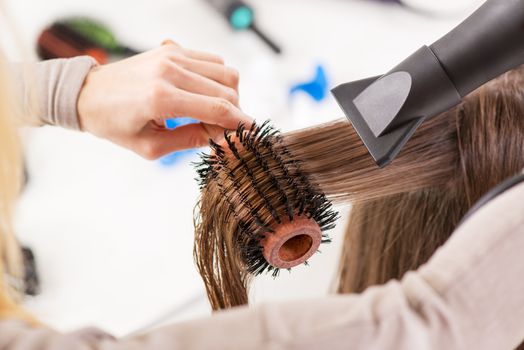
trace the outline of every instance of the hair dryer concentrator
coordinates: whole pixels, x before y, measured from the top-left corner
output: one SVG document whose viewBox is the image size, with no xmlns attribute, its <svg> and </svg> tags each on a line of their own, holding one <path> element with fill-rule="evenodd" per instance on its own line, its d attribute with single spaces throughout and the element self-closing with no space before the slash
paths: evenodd
<svg viewBox="0 0 524 350">
<path fill-rule="evenodd" d="M 424 46 L 383 76 L 365 79 L 340 85 L 332 90 L 333 95 L 359 135 L 377 164 L 382 167 L 390 163 L 417 128 L 423 121 L 449 109 L 459 103 L 463 97 L 488 81 L 524 63 L 524 0 L 488 0 L 475 12 L 457 27 L 430 46 Z"/>
</svg>

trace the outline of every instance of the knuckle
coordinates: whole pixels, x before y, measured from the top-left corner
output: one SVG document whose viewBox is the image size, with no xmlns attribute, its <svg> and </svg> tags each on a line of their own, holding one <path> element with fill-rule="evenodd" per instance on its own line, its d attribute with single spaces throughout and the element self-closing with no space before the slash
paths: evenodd
<svg viewBox="0 0 524 350">
<path fill-rule="evenodd" d="M 226 99 L 230 102 L 235 105 L 238 105 L 239 101 L 239 96 L 236 90 L 232 89 L 233 88 L 229 88 L 226 90 L 225 99 Z"/>
<path fill-rule="evenodd" d="M 146 141 L 141 144 L 139 149 L 138 152 L 140 155 L 146 159 L 150 160 L 154 160 L 160 157 L 161 156 L 159 147 L 158 147 L 156 143 L 150 141 Z"/>
<path fill-rule="evenodd" d="M 227 67 L 226 66 L 224 76 L 225 74 L 225 81 L 228 86 L 236 87 L 238 85 L 239 81 L 239 73 L 236 69 Z"/>
<path fill-rule="evenodd" d="M 223 65 L 225 64 L 225 61 L 223 57 L 217 55 L 213 55 L 213 60 L 217 62 L 216 63 Z"/>
<path fill-rule="evenodd" d="M 169 60 L 178 64 L 185 62 L 185 56 L 177 52 L 170 52 L 167 56 L 168 60 Z"/>
<path fill-rule="evenodd" d="M 156 65 L 156 74 L 154 74 L 158 77 L 163 78 L 168 74 L 169 74 L 172 69 L 173 64 L 168 58 L 164 57 L 162 57 Z"/>
<path fill-rule="evenodd" d="M 203 130 L 199 130 L 201 131 L 194 133 L 189 137 L 187 147 L 190 148 L 194 148 L 204 146 L 208 139 L 208 138 Z"/>
<path fill-rule="evenodd" d="M 187 71 L 181 66 L 177 64 L 173 64 L 170 71 L 168 73 L 170 76 L 172 80 L 173 78 L 175 82 L 178 82 L 184 80 L 189 79 Z"/>
<path fill-rule="evenodd" d="M 165 94 L 165 87 L 163 84 L 157 83 L 151 87 L 147 96 L 147 102 L 151 107 L 155 107 L 163 98 Z"/>
<path fill-rule="evenodd" d="M 167 39 L 162 42 L 162 46 L 163 45 L 165 51 L 169 51 L 175 49 L 179 49 L 181 48 L 180 44 L 170 39 Z"/>
<path fill-rule="evenodd" d="M 212 108 L 213 114 L 217 115 L 218 116 L 224 116 L 230 113 L 232 109 L 232 104 L 228 100 L 219 98 L 215 101 Z"/>
</svg>

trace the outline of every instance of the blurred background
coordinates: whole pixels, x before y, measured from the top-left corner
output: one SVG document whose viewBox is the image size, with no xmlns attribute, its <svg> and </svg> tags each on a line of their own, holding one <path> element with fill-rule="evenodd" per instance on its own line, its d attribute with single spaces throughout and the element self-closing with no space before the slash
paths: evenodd
<svg viewBox="0 0 524 350">
<path fill-rule="evenodd" d="M 6 16 L 0 24 L 0 42 L 10 61 L 33 60 L 87 53 L 106 63 L 157 46 L 168 37 L 187 47 L 217 53 L 241 72 L 240 94 L 242 109 L 258 120 L 271 119 L 283 131 L 344 117 L 328 91 L 337 84 L 384 73 L 421 46 L 432 42 L 448 31 L 483 2 L 479 0 L 358 0 L 252 0 L 244 4 L 211 0 L 93 0 L 89 1 L 59 0 L 3 0 Z M 26 300 L 26 306 L 46 323 L 65 331 L 84 326 L 98 326 L 120 336 L 163 323 L 204 316 L 210 313 L 203 286 L 192 260 L 193 208 L 199 195 L 191 162 L 198 160 L 197 150 L 171 155 L 158 161 L 147 161 L 128 151 L 92 136 L 50 127 L 23 130 L 28 181 L 18 207 L 16 226 L 18 238 L 35 253 L 40 281 L 40 294 Z M 322 247 L 322 252 L 310 259 L 310 265 L 283 272 L 276 280 L 267 275 L 257 278 L 251 294 L 254 303 L 321 296 L 329 292 L 336 267 L 344 225 L 343 219 L 331 233 L 333 243 Z M 7 24 L 8 19 L 16 25 L 14 30 Z M 343 217 L 348 208 L 340 208 Z"/>
</svg>

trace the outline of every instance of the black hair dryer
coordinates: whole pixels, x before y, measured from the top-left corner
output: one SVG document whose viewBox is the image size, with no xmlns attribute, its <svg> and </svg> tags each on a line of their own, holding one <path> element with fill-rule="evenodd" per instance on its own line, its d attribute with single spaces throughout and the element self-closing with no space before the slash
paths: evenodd
<svg viewBox="0 0 524 350">
<path fill-rule="evenodd" d="M 488 81 L 524 63 L 524 0 L 488 0 L 475 12 L 458 26 L 430 46 L 424 46 L 384 75 L 340 85 L 332 90 L 333 95 L 358 133 L 372 156 L 379 166 L 384 166 L 391 162 L 416 129 L 425 119 L 438 115 L 459 103 L 463 97 Z"/>
</svg>

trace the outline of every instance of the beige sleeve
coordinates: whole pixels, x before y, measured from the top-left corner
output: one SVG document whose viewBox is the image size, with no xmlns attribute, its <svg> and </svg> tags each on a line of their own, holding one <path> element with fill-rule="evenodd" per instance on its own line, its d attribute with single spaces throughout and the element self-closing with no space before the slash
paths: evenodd
<svg viewBox="0 0 524 350">
<path fill-rule="evenodd" d="M 18 63 L 12 65 L 13 79 L 23 110 L 22 114 L 24 123 L 40 125 L 45 124 L 55 125 L 76 130 L 80 130 L 77 111 L 77 99 L 86 77 L 91 68 L 97 64 L 95 60 L 87 56 L 83 56 L 70 59 L 57 59 L 45 61 L 38 63 Z"/>
<path fill-rule="evenodd" d="M 13 321 L 0 323 L 0 350 L 56 350 L 95 349 L 99 350 L 202 349 L 324 349 L 402 349 L 406 350 L 445 349 L 508 350 L 516 347 L 524 338 L 524 196 L 524 183 L 517 187 L 501 195 L 485 206 L 459 228 L 442 248 L 437 251 L 427 264 L 416 271 L 409 273 L 400 281 L 393 280 L 384 285 L 370 288 L 360 295 L 331 296 L 321 299 L 238 309 L 219 313 L 210 318 L 182 323 L 155 330 L 140 336 L 115 340 L 99 338 L 88 341 L 79 337 L 34 329 Z"/>
</svg>

